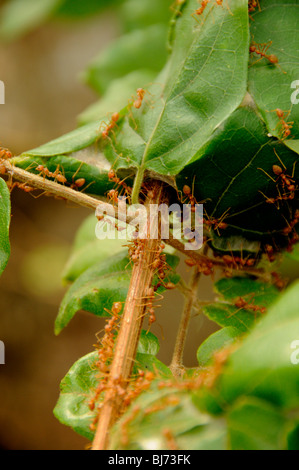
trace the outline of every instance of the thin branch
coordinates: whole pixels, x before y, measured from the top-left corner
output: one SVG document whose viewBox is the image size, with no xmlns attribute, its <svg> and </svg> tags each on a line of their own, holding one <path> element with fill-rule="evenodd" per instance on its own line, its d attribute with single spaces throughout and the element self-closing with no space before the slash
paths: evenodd
<svg viewBox="0 0 299 470">
<path fill-rule="evenodd" d="M 118 214 L 114 206 L 97 198 L 89 196 L 81 192 L 72 189 L 63 185 L 31 173 L 12 165 L 9 160 L 0 159 L 0 164 L 5 169 L 6 173 L 16 180 L 29 186 L 43 191 L 48 194 L 53 196 L 85 207 L 94 210 L 100 205 L 102 209 L 107 215 L 117 220 Z M 213 266 L 221 268 L 227 268 L 227 265 L 221 260 L 208 257 L 193 250 L 187 250 L 184 244 L 179 240 L 174 238 L 171 232 L 168 240 L 163 240 L 169 245 L 200 264 L 208 261 L 213 263 Z M 263 269 L 244 267 L 238 269 L 231 267 L 232 273 L 246 273 L 261 278 L 266 281 L 269 281 L 269 278 Z M 122 213 L 121 220 L 129 224 L 134 223 L 135 218 L 135 214 L 126 217 L 124 221 Z"/>
<path fill-rule="evenodd" d="M 190 285 L 189 294 L 187 298 L 186 302 L 181 318 L 179 326 L 173 355 L 172 360 L 170 365 L 170 369 L 175 377 L 181 376 L 184 371 L 183 360 L 184 349 L 186 341 L 191 315 L 192 310 L 196 301 L 197 295 L 198 286 L 201 274 L 195 266 Z"/>
</svg>

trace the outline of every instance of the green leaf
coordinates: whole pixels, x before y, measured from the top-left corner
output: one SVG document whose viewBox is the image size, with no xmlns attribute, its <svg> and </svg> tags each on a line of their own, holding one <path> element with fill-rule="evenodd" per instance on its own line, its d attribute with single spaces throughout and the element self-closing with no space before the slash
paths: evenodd
<svg viewBox="0 0 299 470">
<path fill-rule="evenodd" d="M 90 215 L 83 223 L 77 232 L 72 253 L 64 269 L 62 276 L 63 280 L 73 282 L 85 271 L 92 266 L 100 262 L 104 261 L 111 256 L 122 250 L 125 243 L 125 240 L 109 240 L 111 239 L 101 240 L 97 239 L 95 235 L 95 231 L 98 221 L 94 215 Z"/>
<path fill-rule="evenodd" d="M 246 91 L 246 86 L 249 38 L 247 4 L 244 0 L 231 0 L 230 10 L 214 5 L 206 9 L 202 26 L 191 16 L 198 6 L 198 1 L 191 0 L 183 10 L 182 15 L 177 18 L 175 36 L 172 55 L 164 71 L 157 79 L 157 83 L 165 83 L 164 89 L 160 84 L 148 89 L 149 103 L 144 103 L 142 109 L 132 110 L 133 120 L 122 125 L 116 135 L 114 145 L 118 154 L 122 152 L 124 157 L 130 158 L 132 166 L 140 167 L 141 175 L 146 168 L 162 174 L 176 174 L 188 163 L 206 142 L 214 131 L 236 108 L 241 103 Z M 127 143 L 130 138 L 131 144 L 126 152 Z M 116 153 L 108 156 L 115 159 Z"/>
<path fill-rule="evenodd" d="M 172 374 L 169 368 L 163 363 L 151 354 L 147 354 L 138 352 L 136 356 L 134 368 L 137 370 L 139 369 L 146 370 L 150 371 L 156 374 L 167 377 L 171 377 L 173 375 Z"/>
<path fill-rule="evenodd" d="M 189 394 L 169 389 L 156 391 L 153 387 L 146 393 L 142 394 L 113 428 L 111 440 L 111 448 L 115 450 L 163 450 L 170 449 L 170 444 L 164 432 L 170 431 L 179 449 L 184 450 L 225 449 L 226 441 L 226 426 L 224 421 L 220 419 L 216 420 L 207 415 L 200 412 L 194 405 Z M 122 426 L 124 422 L 128 422 L 126 426 Z"/>
<path fill-rule="evenodd" d="M 74 364 L 61 382 L 59 399 L 54 410 L 54 414 L 61 423 L 71 427 L 78 433 L 90 440 L 93 440 L 94 433 L 90 429 L 90 425 L 94 420 L 96 412 L 90 410 L 88 405 L 91 400 L 95 398 L 97 387 L 101 380 L 100 373 L 96 365 L 98 358 L 98 352 L 94 351 L 81 358 Z M 137 355 L 137 369 L 158 371 L 163 374 L 171 372 L 161 362 L 157 360 L 153 354 L 156 354 L 159 348 L 158 340 L 153 334 L 144 332 L 143 330 L 137 351 L 147 351 L 149 354 L 139 353 Z M 104 395 L 100 394 L 97 403 L 98 405 L 103 399 Z"/>
<path fill-rule="evenodd" d="M 131 262 L 127 255 L 127 250 L 118 253 L 111 257 L 107 260 L 106 258 L 90 267 L 79 276 L 66 294 L 61 304 L 55 324 L 55 333 L 58 335 L 74 316 L 76 312 L 81 309 L 101 317 L 109 316 L 106 310 L 111 310 L 113 303 L 117 301 L 122 302 L 126 300 L 131 274 Z M 170 270 L 164 280 L 165 283 L 170 282 L 176 283 L 180 281 L 180 276 Z M 166 261 L 169 267 L 173 269 L 178 265 L 179 258 L 175 256 L 167 254 Z M 160 286 L 157 293 L 162 293 L 166 287 Z"/>
<path fill-rule="evenodd" d="M 249 90 L 271 134 L 279 138 L 282 136 L 282 126 L 274 110 L 278 108 L 290 113 L 285 121 L 293 122 L 291 137 L 299 139 L 299 106 L 291 104 L 291 96 L 294 90 L 290 87 L 293 81 L 298 80 L 299 72 L 299 51 L 297 45 L 297 40 L 299 32 L 299 28 L 297 19 L 299 8 L 297 0 L 291 0 L 287 2 L 280 0 L 262 0 L 261 5 L 261 11 L 256 10 L 253 16 L 254 20 L 251 24 L 251 34 L 255 43 L 267 44 L 268 48 L 266 54 L 275 54 L 279 60 L 278 65 L 273 65 L 265 58 L 259 60 L 260 56 L 256 54 L 251 54 L 248 80 Z"/>
<path fill-rule="evenodd" d="M 268 131 L 256 111 L 247 106 L 242 106 L 233 113 L 214 133 L 203 149 L 197 155 L 198 160 L 187 166 L 176 179 L 179 190 L 186 184 L 193 188 L 195 198 L 199 201 L 205 201 L 204 206 L 206 213 L 206 219 L 220 219 L 224 216 L 223 222 L 228 224 L 227 229 L 216 232 L 222 238 L 222 246 L 227 238 L 227 246 L 233 243 L 229 237 L 243 237 L 259 246 L 261 241 L 270 244 L 279 245 L 287 243 L 287 238 L 281 233 L 293 216 L 292 201 L 284 200 L 272 205 L 266 201 L 270 198 L 277 198 L 282 190 L 277 184 L 272 168 L 275 164 L 281 165 L 274 151 L 286 166 L 286 173 L 291 175 L 297 156 L 282 143 L 268 136 Z M 246 251 L 246 241 L 240 241 L 240 251 Z M 219 248 L 218 238 L 213 236 L 211 243 L 215 243 L 215 249 Z M 295 179 L 299 179 L 299 169 L 295 168 Z"/>
<path fill-rule="evenodd" d="M 160 347 L 159 342 L 156 336 L 150 332 L 148 332 L 144 330 L 142 330 L 140 338 L 137 352 L 140 354 L 144 354 L 156 356 L 158 354 Z"/>
<path fill-rule="evenodd" d="M 254 279 L 241 277 L 237 277 L 229 279 L 221 279 L 215 283 L 215 287 L 216 291 L 223 296 L 225 300 L 229 301 L 243 296 L 248 302 L 254 303 L 259 306 L 263 306 L 268 307 L 275 301 L 279 294 L 279 292 L 275 286 L 267 283 L 258 281 Z"/>
<path fill-rule="evenodd" d="M 0 34 L 0 39 L 7 41 L 12 41 L 31 31 L 42 24 L 52 16 L 63 1 L 64 0 L 9 0 L 1 7 Z"/>
<path fill-rule="evenodd" d="M 127 256 L 127 252 L 123 251 L 107 260 L 100 262 L 88 269 L 80 276 L 77 279 L 66 294 L 61 304 L 59 312 L 55 322 L 55 334 L 59 334 L 62 330 L 70 321 L 78 310 L 82 309 L 101 317 L 110 316 L 105 309 L 111 310 L 113 303 L 117 301 L 121 302 L 125 301 L 130 280 L 130 262 Z"/>
<path fill-rule="evenodd" d="M 255 312 L 245 308 L 240 309 L 233 304 L 241 297 L 249 304 L 266 308 L 274 302 L 279 294 L 279 292 L 274 286 L 251 279 L 247 278 L 233 278 L 231 279 L 222 279 L 215 284 L 216 291 L 224 297 L 225 302 L 218 302 L 202 307 L 202 311 L 210 320 L 214 321 L 219 325 L 223 327 L 234 327 L 239 333 L 246 333 L 253 327 L 257 319 L 261 317 L 260 311 Z"/>
<path fill-rule="evenodd" d="M 288 450 L 299 450 L 299 426 L 298 419 L 294 427 L 291 431 L 288 436 Z"/>
<path fill-rule="evenodd" d="M 286 450 L 286 436 L 287 420 L 282 414 L 280 410 L 266 402 L 255 398 L 241 398 L 228 414 L 227 418 L 230 446 L 232 450 Z"/>
<path fill-rule="evenodd" d="M 293 251 L 289 253 L 287 253 L 287 257 L 292 259 L 293 260 L 299 262 L 299 245 L 297 244 L 293 247 Z"/>
<path fill-rule="evenodd" d="M 79 115 L 78 120 L 80 125 L 84 125 L 93 121 L 97 121 L 99 117 L 106 115 L 108 111 L 118 110 L 123 108 L 128 105 L 128 101 L 134 96 L 136 95 L 136 90 L 141 87 L 145 87 L 154 80 L 156 73 L 151 70 L 137 70 L 119 78 L 112 80 L 109 84 L 105 93 L 101 99 L 91 105 Z"/>
<path fill-rule="evenodd" d="M 88 402 L 94 398 L 96 389 L 99 382 L 99 372 L 95 365 L 98 360 L 98 353 L 95 351 L 79 359 L 71 368 L 61 383 L 60 388 L 60 396 L 58 401 L 54 410 L 54 415 L 61 423 L 71 427 L 78 433 L 91 441 L 93 438 L 93 433 L 89 428 L 95 416 L 88 406 Z"/>
<path fill-rule="evenodd" d="M 225 327 L 215 333 L 211 334 L 200 346 L 197 351 L 197 359 L 200 367 L 204 367 L 208 365 L 211 361 L 215 352 L 231 344 L 239 337 L 239 332 L 237 328 L 231 327 Z"/>
<path fill-rule="evenodd" d="M 90 194 L 105 196 L 108 191 L 114 187 L 114 183 L 110 182 L 108 176 L 108 172 L 110 168 L 109 164 L 105 159 L 101 161 L 100 156 L 91 152 L 91 148 L 84 151 L 79 151 L 71 156 L 56 156 L 47 158 L 35 157 L 16 157 L 12 159 L 12 163 L 18 167 L 35 174 L 41 174 L 36 169 L 38 165 L 44 165 L 49 171 L 53 173 L 58 169 L 67 181 L 65 185 L 71 188 L 77 180 L 84 179 L 86 183 L 79 189 Z M 49 178 L 52 182 L 56 179 Z"/>
<path fill-rule="evenodd" d="M 239 396 L 244 395 L 254 396 L 266 400 L 275 405 L 289 409 L 298 407 L 297 397 L 299 385 L 299 369 L 296 363 L 296 345 L 295 341 L 298 341 L 299 320 L 298 313 L 299 283 L 298 280 L 286 290 L 271 307 L 266 316 L 262 318 L 252 332 L 244 341 L 237 351 L 232 354 L 218 385 L 218 389 L 222 399 L 229 403 L 234 402 Z"/>
<path fill-rule="evenodd" d="M 9 230 L 10 222 L 11 209 L 10 202 L 10 193 L 6 184 L 4 180 L 0 177 L 0 276 L 5 268 L 7 264 L 10 254 Z"/>
<path fill-rule="evenodd" d="M 93 122 L 74 130 L 35 149 L 29 150 L 23 153 L 22 156 L 49 157 L 59 155 L 66 154 L 80 150 L 94 143 L 100 137 L 100 133 L 99 129 L 105 118 L 97 120 L 97 122 Z M 109 120 L 106 118 L 107 122 Z"/>
<path fill-rule="evenodd" d="M 94 59 L 88 67 L 83 77 L 87 84 L 101 94 L 106 90 L 112 81 L 136 70 L 141 70 L 148 73 L 151 71 L 158 73 L 165 64 L 167 56 L 166 46 L 167 36 L 167 27 L 163 24 L 156 24 L 138 30 L 134 30 L 122 36 L 109 46 Z M 127 101 L 132 97 L 128 94 Z"/>
<path fill-rule="evenodd" d="M 289 141 L 285 141 L 285 145 L 289 147 L 292 150 L 298 154 L 299 154 L 299 140 L 287 140 Z"/>
</svg>

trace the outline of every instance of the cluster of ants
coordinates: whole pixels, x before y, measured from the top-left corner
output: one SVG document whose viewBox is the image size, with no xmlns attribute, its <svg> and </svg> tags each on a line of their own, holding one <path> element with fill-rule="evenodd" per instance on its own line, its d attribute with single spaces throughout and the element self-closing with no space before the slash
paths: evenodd
<svg viewBox="0 0 299 470">
<path fill-rule="evenodd" d="M 0 174 L 5 175 L 7 172 L 6 166 L 2 163 L 1 162 L 1 161 L 11 159 L 13 156 L 12 152 L 9 149 L 0 147 Z M 28 193 L 34 191 L 35 189 L 29 186 L 29 185 L 25 183 L 15 182 L 13 184 L 11 178 L 7 183 L 8 186 L 11 192 L 15 187 L 17 187 Z"/>
<path fill-rule="evenodd" d="M 125 180 L 121 180 L 118 176 L 117 178 L 116 172 L 112 169 L 110 169 L 108 173 L 108 177 L 110 182 L 114 182 L 117 186 L 116 189 L 112 189 L 108 191 L 108 199 L 112 201 L 113 203 L 117 203 L 118 201 L 119 196 L 121 196 L 125 194 L 126 197 L 130 198 L 132 191 L 132 187 L 128 186 Z"/>
<path fill-rule="evenodd" d="M 89 401 L 89 407 L 92 412 L 95 409 L 96 403 L 101 393 L 107 390 L 108 379 L 113 352 L 116 334 L 119 327 L 120 315 L 122 308 L 122 302 L 114 302 L 111 311 L 104 309 L 111 315 L 104 329 L 104 335 L 96 346 L 98 350 L 98 360 L 95 365 L 98 371 L 100 371 L 101 375 L 99 383 L 96 389 L 94 397 Z M 126 392 L 122 386 L 121 380 L 118 380 L 114 385 L 116 392 L 122 396 Z M 91 429 L 95 430 L 98 419 L 98 414 L 91 425 Z M 101 407 L 101 403 L 98 407 L 99 411 Z"/>
<path fill-rule="evenodd" d="M 35 170 L 38 174 L 44 178 L 52 178 L 57 182 L 63 184 L 67 184 L 67 178 L 62 174 L 59 164 L 54 172 L 52 172 L 44 165 L 41 164 L 36 166 Z M 0 148 L 0 174 L 6 174 L 7 171 L 5 165 L 1 164 L 1 160 L 6 160 L 10 159 L 14 156 L 11 151 L 5 148 Z M 24 183 L 8 181 L 7 183 L 10 190 L 11 191 L 16 187 L 28 193 L 37 190 L 26 183 Z M 86 184 L 86 180 L 83 178 L 76 178 L 76 172 L 73 177 L 73 181 L 70 185 L 70 189 L 78 190 L 82 188 Z"/>
<path fill-rule="evenodd" d="M 122 308 L 122 302 L 114 302 L 112 307 L 111 312 L 105 309 L 111 316 L 104 329 L 104 335 L 96 346 L 98 350 L 98 360 L 95 364 L 95 367 L 101 372 L 100 380 L 93 397 L 88 404 L 90 410 L 94 411 L 97 406 L 97 411 L 100 411 L 102 403 L 98 403 L 100 395 L 108 389 L 108 381 L 116 336 L 119 328 L 120 315 Z M 139 370 L 134 380 L 126 388 L 124 381 L 121 377 L 115 379 L 112 385 L 109 385 L 109 388 L 113 387 L 113 392 L 122 398 L 123 411 L 144 391 L 148 389 L 152 381 L 155 377 L 154 373 L 149 371 L 145 372 L 143 370 Z M 90 430 L 95 431 L 99 416 L 98 412 L 90 426 Z"/>
<path fill-rule="evenodd" d="M 202 0 L 199 8 L 196 9 L 194 13 L 195 15 L 200 16 L 203 14 L 206 8 L 211 1 L 212 0 Z M 259 1 L 257 0 L 250 0 L 248 3 L 248 12 L 250 13 L 254 12 L 257 7 L 261 10 L 260 7 Z M 215 0 L 215 5 L 222 6 L 223 6 L 223 0 Z M 229 6 L 227 4 L 227 8 L 230 12 Z"/>
<path fill-rule="evenodd" d="M 206 214 L 206 218 L 203 218 L 203 222 L 209 229 L 212 228 L 218 232 L 219 234 L 219 230 L 225 230 L 228 226 L 228 224 L 223 220 L 227 217 L 229 210 L 228 208 L 220 218 L 216 218 L 210 217 Z M 184 185 L 182 190 L 183 194 L 186 197 L 180 197 L 180 200 L 182 204 L 189 200 L 189 202 L 188 202 L 191 206 L 191 212 L 195 213 L 196 207 L 198 203 L 193 193 L 192 189 L 188 185 Z"/>
<path fill-rule="evenodd" d="M 14 156 L 13 155 L 9 149 L 0 147 L 0 170 L 0 174 L 5 175 L 7 171 L 5 165 L 2 163 L 1 162 L 2 161 L 10 159 Z"/>
<path fill-rule="evenodd" d="M 146 293 L 145 297 L 146 301 L 145 305 L 146 309 L 145 315 L 148 314 L 148 328 L 150 329 L 151 325 L 156 321 L 155 308 L 160 307 L 160 305 L 154 305 L 155 296 L 159 287 L 163 286 L 165 289 L 170 290 L 175 289 L 175 284 L 169 281 L 165 282 L 165 279 L 169 270 L 169 267 L 166 261 L 166 254 L 162 252 L 165 248 L 165 244 L 161 242 L 155 253 L 155 258 L 150 267 L 151 267 L 158 280 L 153 286 L 149 287 Z M 144 240 L 135 239 L 130 242 L 128 251 L 130 259 L 135 263 L 139 261 L 141 256 L 144 251 Z M 160 293 L 161 300 L 163 297 Z"/>
<path fill-rule="evenodd" d="M 62 173 L 59 169 L 60 166 L 58 165 L 55 171 L 51 172 L 48 168 L 43 165 L 39 165 L 36 167 L 36 171 L 40 174 L 39 175 L 44 177 L 45 178 L 52 178 L 56 181 L 62 184 L 66 184 L 67 183 L 67 179 Z M 75 179 L 76 175 L 76 172 L 73 177 L 73 181 L 70 185 L 70 189 L 78 190 L 82 188 L 86 183 L 86 182 L 85 178 L 79 178 Z"/>
<path fill-rule="evenodd" d="M 195 10 L 194 14 L 198 15 L 199 16 L 203 14 L 206 8 L 211 1 L 212 0 L 202 0 L 201 2 L 201 6 L 197 9 Z M 223 0 L 215 0 L 215 4 L 219 6 L 223 6 Z"/>
</svg>

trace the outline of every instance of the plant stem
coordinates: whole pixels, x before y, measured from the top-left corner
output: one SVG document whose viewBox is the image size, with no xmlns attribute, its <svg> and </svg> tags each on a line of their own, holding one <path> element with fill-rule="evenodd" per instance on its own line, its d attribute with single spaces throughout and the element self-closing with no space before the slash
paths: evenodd
<svg viewBox="0 0 299 470">
<path fill-rule="evenodd" d="M 184 349 L 186 341 L 191 315 L 192 310 L 197 297 L 198 284 L 200 279 L 201 274 L 195 266 L 192 276 L 190 284 L 190 291 L 184 307 L 183 313 L 181 317 L 172 360 L 170 366 L 170 368 L 174 376 L 177 377 L 181 376 L 184 371 L 183 360 Z"/>
<path fill-rule="evenodd" d="M 141 167 L 140 167 L 137 172 L 135 177 L 134 184 L 132 192 L 132 204 L 139 204 L 139 196 L 141 188 L 142 183 L 144 178 L 144 169 Z"/>
<path fill-rule="evenodd" d="M 109 446 L 109 432 L 112 426 L 121 413 L 123 408 L 122 397 L 119 393 L 119 388 L 116 390 L 116 384 L 120 385 L 124 391 L 128 383 L 135 358 L 143 321 L 147 306 L 147 300 L 155 271 L 153 264 L 161 240 L 148 238 L 140 241 L 142 249 L 138 262 L 134 263 L 128 294 L 125 305 L 112 363 L 106 392 L 101 410 L 97 429 L 92 448 L 94 450 L 106 450 Z M 164 190 L 163 184 L 154 181 L 151 193 L 155 194 L 153 199 L 147 199 L 146 203 L 147 209 L 151 203 L 160 204 L 163 196 Z"/>
</svg>

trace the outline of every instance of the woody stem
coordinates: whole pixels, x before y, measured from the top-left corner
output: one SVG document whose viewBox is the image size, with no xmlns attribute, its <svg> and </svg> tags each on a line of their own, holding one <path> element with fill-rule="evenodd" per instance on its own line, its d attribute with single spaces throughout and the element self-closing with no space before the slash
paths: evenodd
<svg viewBox="0 0 299 470">
<path fill-rule="evenodd" d="M 123 395 L 120 395 L 115 389 L 116 384 L 121 385 L 122 389 L 125 391 L 132 369 L 135 358 L 143 321 L 147 307 L 147 302 L 155 271 L 153 263 L 161 241 L 160 239 L 150 239 L 150 230 L 148 230 L 148 239 L 139 241 L 141 249 L 140 255 L 138 261 L 134 263 L 131 280 L 125 305 L 112 363 L 106 392 L 100 414 L 98 425 L 93 443 L 92 450 L 107 450 L 109 447 L 109 432 L 112 426 L 120 415 L 123 409 Z M 163 185 L 159 182 L 154 182 L 150 191 L 154 198 L 148 199 L 145 204 L 148 209 L 151 204 L 160 204 L 163 197 L 164 190 Z M 150 228 L 150 219 L 148 216 L 148 229 Z"/>
</svg>

